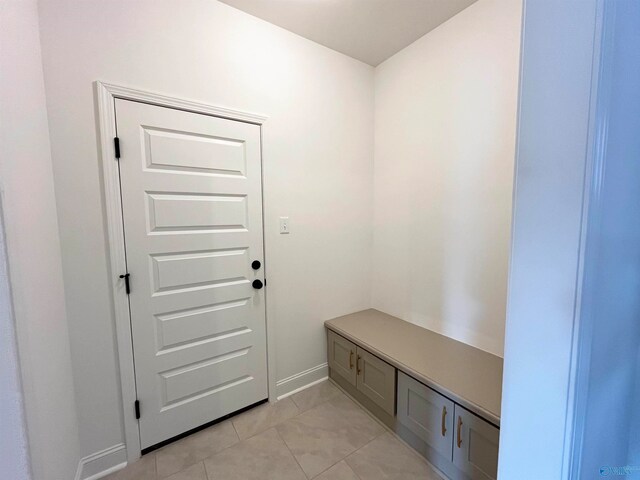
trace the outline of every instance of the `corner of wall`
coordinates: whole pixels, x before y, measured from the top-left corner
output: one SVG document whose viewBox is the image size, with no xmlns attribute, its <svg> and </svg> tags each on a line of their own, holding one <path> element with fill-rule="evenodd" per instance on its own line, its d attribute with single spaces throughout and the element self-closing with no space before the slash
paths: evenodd
<svg viewBox="0 0 640 480">
<path fill-rule="evenodd" d="M 127 464 L 127 457 L 126 446 L 123 444 L 118 444 L 85 457 L 79 461 L 76 473 L 75 480 L 96 480 L 124 468 Z"/>
<path fill-rule="evenodd" d="M 36 0 L 27 0 L 18 2 L 1 2 L 0 70 L 7 73 L 0 77 L 0 92 L 3 102 L 1 114 L 7 118 L 0 132 L 0 141 L 3 154 L 0 164 L 0 186 L 2 190 L 9 276 L 16 327 L 18 352 L 24 399 L 25 415 L 33 480 L 58 480 L 74 477 L 79 456 L 78 427 L 69 346 L 68 330 L 61 267 L 61 256 L 54 193 L 52 168 L 39 31 L 39 19 Z"/>
</svg>

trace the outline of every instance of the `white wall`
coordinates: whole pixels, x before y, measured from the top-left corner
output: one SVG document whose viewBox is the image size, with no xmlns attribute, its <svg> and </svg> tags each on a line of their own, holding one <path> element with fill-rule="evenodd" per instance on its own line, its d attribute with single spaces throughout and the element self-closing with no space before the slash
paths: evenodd
<svg viewBox="0 0 640 480">
<path fill-rule="evenodd" d="M 120 393 L 109 274 L 101 169 L 97 151 L 94 80 L 101 80 L 268 115 L 264 138 L 266 269 L 269 281 L 268 314 L 275 325 L 278 395 L 325 374 L 326 354 L 322 321 L 372 306 L 501 355 L 502 351 L 513 156 L 520 13 L 519 0 L 482 0 L 375 69 L 212 0 L 161 1 L 42 0 L 39 5 L 45 79 L 75 387 L 83 457 L 123 442 Z M 292 234 L 278 235 L 278 216 L 290 216 Z M 286 380 L 311 368 L 313 373 L 292 381 Z"/>
<path fill-rule="evenodd" d="M 33 479 L 67 480 L 74 478 L 79 456 L 78 434 L 64 298 L 60 248 L 57 224 L 38 28 L 37 2 L 28 0 L 3 0 L 0 4 L 0 149 L 0 192 L 4 217 L 10 279 L 17 334 Z M 24 479 L 27 473 L 22 465 L 17 477 L 3 468 L 0 474 L 1 478 Z M 16 436 L 12 441 L 13 446 L 19 448 L 24 446 Z M 18 405 L 14 405 L 15 421 L 20 422 Z M 8 361 L 3 348 L 2 362 Z M 3 423 L 2 429 L 9 428 Z"/>
<path fill-rule="evenodd" d="M 378 309 L 498 355 L 503 353 L 509 238 L 510 234 L 521 15 L 521 2 L 517 0 L 480 0 L 377 67 L 375 85 L 375 141 L 374 232 L 372 306 Z"/>
<path fill-rule="evenodd" d="M 572 407 L 574 403 L 575 331 L 579 300 L 583 233 L 583 205 L 588 154 L 590 102 L 592 98 L 592 76 L 598 0 L 556 1 L 526 0 L 524 10 L 521 78 L 512 242 L 504 366 L 499 469 L 499 480 L 556 480 L 570 478 L 567 472 L 573 426 Z M 597 478 L 599 472 L 590 472 L 585 478 Z"/>
<path fill-rule="evenodd" d="M 30 463 L 24 413 L 24 403 L 20 378 L 20 370 L 16 339 L 15 322 L 12 306 L 10 284 L 9 280 L 2 210 L 0 204 L 0 426 L 0 471 L 8 478 L 15 480 L 31 480 Z"/>
<path fill-rule="evenodd" d="M 277 377 L 279 381 L 327 362 L 322 320 L 369 307 L 371 254 L 373 123 L 373 68 L 212 0 L 164 1 L 81 1 L 45 0 L 39 3 L 45 78 L 75 382 L 83 456 L 123 442 L 119 385 L 108 267 L 104 211 L 96 137 L 96 118 L 92 81 L 102 80 L 268 115 L 264 139 L 266 265 L 268 280 L 268 313 L 276 324 L 277 352 Z M 278 235 L 278 216 L 290 216 L 292 234 Z"/>
</svg>

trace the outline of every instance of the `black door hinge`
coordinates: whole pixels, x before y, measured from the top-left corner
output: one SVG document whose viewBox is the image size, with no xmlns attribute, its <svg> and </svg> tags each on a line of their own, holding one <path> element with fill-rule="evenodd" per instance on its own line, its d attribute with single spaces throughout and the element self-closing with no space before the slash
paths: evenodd
<svg viewBox="0 0 640 480">
<path fill-rule="evenodd" d="M 124 279 L 125 281 L 125 285 L 126 293 L 129 294 L 130 294 L 130 279 L 129 281 L 130 275 L 131 274 L 127 273 L 119 276 L 120 279 Z"/>
<path fill-rule="evenodd" d="M 114 137 L 114 142 L 115 158 L 118 159 L 120 158 L 120 142 L 118 137 Z"/>
<path fill-rule="evenodd" d="M 134 406 L 136 419 L 140 419 L 140 404 L 139 400 L 137 400 L 134 402 Z"/>
</svg>

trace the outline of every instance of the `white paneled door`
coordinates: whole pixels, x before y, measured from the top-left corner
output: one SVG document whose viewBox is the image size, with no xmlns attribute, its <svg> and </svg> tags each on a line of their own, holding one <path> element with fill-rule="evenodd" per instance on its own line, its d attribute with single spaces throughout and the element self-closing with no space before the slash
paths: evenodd
<svg viewBox="0 0 640 480">
<path fill-rule="evenodd" d="M 129 298 L 137 393 L 140 404 L 140 433 L 142 450 L 267 398 L 267 380 L 262 210 L 260 142 L 260 127 L 256 125 L 131 101 L 116 99 L 116 122 L 121 154 L 119 161 L 127 269 L 130 288 Z"/>
</svg>

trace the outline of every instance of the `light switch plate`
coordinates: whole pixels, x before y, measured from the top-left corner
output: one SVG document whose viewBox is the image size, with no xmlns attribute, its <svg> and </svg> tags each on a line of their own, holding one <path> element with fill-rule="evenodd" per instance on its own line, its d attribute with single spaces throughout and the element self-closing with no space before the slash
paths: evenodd
<svg viewBox="0 0 640 480">
<path fill-rule="evenodd" d="M 290 232 L 289 217 L 280 217 L 280 234 L 289 234 Z"/>
</svg>

